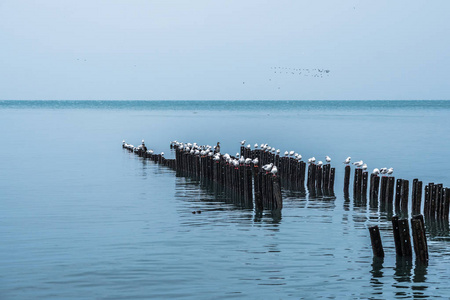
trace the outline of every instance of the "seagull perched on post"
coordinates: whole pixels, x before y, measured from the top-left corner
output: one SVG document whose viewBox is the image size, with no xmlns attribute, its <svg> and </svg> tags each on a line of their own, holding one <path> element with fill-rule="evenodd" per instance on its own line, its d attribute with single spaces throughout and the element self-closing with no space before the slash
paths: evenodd
<svg viewBox="0 0 450 300">
<path fill-rule="evenodd" d="M 380 174 L 380 170 L 377 168 L 375 168 L 372 173 L 373 174 L 377 175 Z"/>
<path fill-rule="evenodd" d="M 362 168 L 364 171 L 367 170 L 367 166 L 368 168 L 367 164 L 363 164 L 362 167 Z"/>
<path fill-rule="evenodd" d="M 385 167 L 380 169 L 380 173 L 383 174 L 383 175 L 387 173 L 388 169 Z"/>
<path fill-rule="evenodd" d="M 267 164 L 262 167 L 263 170 L 267 172 L 270 172 L 273 166 L 273 163 L 269 163 L 271 164 Z"/>
<path fill-rule="evenodd" d="M 289 152 L 287 151 L 285 151 L 284 155 L 287 156 L 288 156 Z"/>
<path fill-rule="evenodd" d="M 351 157 L 347 157 L 345 161 L 343 163 L 347 165 L 350 163 L 351 159 Z"/>
<path fill-rule="evenodd" d="M 255 165 L 258 165 L 259 161 L 258 158 L 254 158 L 256 159 L 253 159 L 252 163 Z"/>
<path fill-rule="evenodd" d="M 361 159 L 360 161 L 354 162 L 353 165 L 355 165 L 357 167 L 361 167 L 363 165 L 363 161 Z"/>
<path fill-rule="evenodd" d="M 325 157 L 327 163 L 330 163 L 331 162 L 331 158 L 328 156 Z"/>
<path fill-rule="evenodd" d="M 246 141 L 247 140 L 242 140 L 240 143 L 242 144 L 240 145 L 244 145 Z"/>
<path fill-rule="evenodd" d="M 317 165 L 320 167 L 324 164 L 323 163 L 322 161 L 318 161 Z"/>
<path fill-rule="evenodd" d="M 394 171 L 394 170 L 392 167 L 387 170 L 387 175 L 391 175 Z"/>
<path fill-rule="evenodd" d="M 255 143 L 254 148 L 257 149 L 258 148 L 258 144 Z"/>
<path fill-rule="evenodd" d="M 276 176 L 277 172 L 278 171 L 276 166 L 273 166 L 270 172 L 274 175 L 272 176 Z"/>
</svg>

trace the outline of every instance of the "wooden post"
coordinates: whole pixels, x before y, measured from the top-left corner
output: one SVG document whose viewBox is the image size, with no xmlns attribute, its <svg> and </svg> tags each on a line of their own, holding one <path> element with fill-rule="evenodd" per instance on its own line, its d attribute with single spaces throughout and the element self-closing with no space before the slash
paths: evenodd
<svg viewBox="0 0 450 300">
<path fill-rule="evenodd" d="M 386 203 L 387 187 L 388 177 L 384 176 L 381 179 L 380 197 L 380 209 L 381 207 L 383 211 L 384 209 L 385 211 Z"/>
<path fill-rule="evenodd" d="M 273 196 L 274 202 L 273 209 L 280 210 L 282 209 L 283 205 L 282 199 L 281 188 L 280 180 L 278 176 L 273 176 Z"/>
<path fill-rule="evenodd" d="M 388 213 L 392 213 L 393 203 L 394 195 L 395 177 L 389 177 L 387 185 L 387 192 L 386 197 L 387 197 L 386 201 L 387 209 Z"/>
<path fill-rule="evenodd" d="M 401 205 L 401 210 L 402 214 L 407 215 L 408 215 L 408 205 L 409 187 L 409 181 L 407 180 L 403 180 L 402 185 Z M 408 229 L 409 231 L 409 226 Z"/>
<path fill-rule="evenodd" d="M 428 250 L 426 237 L 424 223 L 423 215 L 415 215 L 411 220 L 411 224 L 413 237 L 414 249 L 416 255 L 416 259 L 422 263 L 427 263 L 429 258 L 428 255 Z"/>
<path fill-rule="evenodd" d="M 410 236 L 408 220 L 406 219 L 401 219 L 403 220 L 399 220 L 399 231 L 401 244 L 402 254 L 403 257 L 412 257 L 412 249 Z"/>
<path fill-rule="evenodd" d="M 373 208 L 378 208 L 378 196 L 380 181 L 380 177 L 375 174 L 371 174 L 370 191 L 370 207 Z"/>
<path fill-rule="evenodd" d="M 350 176 L 351 168 L 348 164 L 345 168 L 344 183 L 344 193 L 349 193 L 349 188 Z"/>
<path fill-rule="evenodd" d="M 370 226 L 369 229 L 372 247 L 373 253 L 374 256 L 377 257 L 383 258 L 384 256 L 384 252 L 383 248 L 380 234 L 378 226 Z"/>
<path fill-rule="evenodd" d="M 368 177 L 368 172 L 366 171 L 362 173 L 362 194 L 363 198 L 367 199 L 367 193 Z"/>
<path fill-rule="evenodd" d="M 330 173 L 329 190 L 332 193 L 334 190 L 335 172 L 335 168 L 331 168 Z"/>
<path fill-rule="evenodd" d="M 397 256 L 402 256 L 401 240 L 400 235 L 399 224 L 399 220 L 398 216 L 393 216 L 392 218 L 393 234 L 395 246 L 395 248 Z"/>
<path fill-rule="evenodd" d="M 395 193 L 396 191 L 395 198 L 395 210 L 396 214 L 400 213 L 401 198 L 402 192 L 402 179 L 397 179 L 396 184 L 396 188 Z"/>
</svg>

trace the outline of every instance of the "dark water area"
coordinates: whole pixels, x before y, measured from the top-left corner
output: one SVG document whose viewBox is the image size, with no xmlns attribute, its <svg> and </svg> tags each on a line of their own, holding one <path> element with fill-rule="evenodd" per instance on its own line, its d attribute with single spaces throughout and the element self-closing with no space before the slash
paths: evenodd
<svg viewBox="0 0 450 300">
<path fill-rule="evenodd" d="M 0 135 L 3 145 L 0 149 L 0 228 L 1 246 L 0 299 L 153 299 L 166 298 L 199 299 L 257 298 L 298 299 L 348 299 L 449 298 L 450 250 L 448 224 L 439 224 L 438 228 L 428 228 L 429 266 L 396 259 L 389 213 L 343 196 L 344 159 L 350 155 L 353 161 L 363 159 L 369 168 L 394 167 L 394 176 L 410 180 L 414 178 L 450 186 L 450 162 L 446 159 L 449 153 L 450 101 L 250 101 L 22 101 L 0 101 Z M 250 145 L 266 143 L 283 151 L 295 150 L 306 159 L 314 155 L 319 161 L 329 154 L 336 169 L 335 198 L 331 199 L 283 190 L 284 207 L 280 215 L 266 211 L 261 215 L 250 209 L 240 208 L 224 195 L 218 195 L 197 180 L 180 176 L 170 169 L 139 157 L 121 148 L 122 139 L 136 145 L 144 138 L 148 147 L 173 157 L 169 144 L 172 140 L 214 145 L 220 140 L 223 153 L 235 154 L 239 149 L 239 141 L 245 138 Z M 386 256 L 383 261 L 373 260 L 368 226 L 379 225 Z M 192 214 L 192 210 L 201 210 L 202 214 Z"/>
</svg>

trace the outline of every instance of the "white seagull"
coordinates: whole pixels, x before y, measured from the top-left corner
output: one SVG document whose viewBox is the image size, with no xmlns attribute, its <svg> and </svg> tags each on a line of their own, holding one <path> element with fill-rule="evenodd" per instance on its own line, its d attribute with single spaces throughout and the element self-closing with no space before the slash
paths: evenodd
<svg viewBox="0 0 450 300">
<path fill-rule="evenodd" d="M 387 170 L 387 174 L 390 175 L 394 172 L 394 170 L 392 167 Z"/>
<path fill-rule="evenodd" d="M 363 161 L 361 159 L 360 161 L 354 162 L 353 165 L 355 165 L 357 167 L 361 167 L 363 165 Z"/>
<path fill-rule="evenodd" d="M 247 140 L 242 140 L 240 143 L 242 144 L 240 145 L 244 145 L 246 141 Z"/>
<path fill-rule="evenodd" d="M 377 175 L 380 174 L 380 170 L 377 168 L 375 168 L 372 173 L 373 174 Z"/>
<path fill-rule="evenodd" d="M 328 156 L 325 157 L 327 163 L 330 163 L 331 162 L 331 158 Z"/>
<path fill-rule="evenodd" d="M 345 161 L 343 163 L 347 165 L 350 163 L 351 159 L 351 157 L 347 157 Z"/>
<path fill-rule="evenodd" d="M 275 176 L 277 174 L 277 170 L 278 171 L 276 166 L 273 166 L 270 172 Z"/>
</svg>

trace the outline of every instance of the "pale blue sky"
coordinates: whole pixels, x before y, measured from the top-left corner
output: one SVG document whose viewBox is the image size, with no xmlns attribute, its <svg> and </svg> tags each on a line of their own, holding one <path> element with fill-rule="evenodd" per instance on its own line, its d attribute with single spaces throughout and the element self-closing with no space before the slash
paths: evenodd
<svg viewBox="0 0 450 300">
<path fill-rule="evenodd" d="M 0 0 L 0 99 L 93 99 L 147 99 L 152 100 L 163 99 L 244 99 L 443 99 L 450 99 L 449 71 L 450 67 L 450 0 L 425 1 L 382 1 L 354 0 L 292 1 L 236 0 L 220 1 L 82 0 L 72 1 L 50 0 Z M 274 67 L 291 68 L 276 73 Z M 331 70 L 321 78 L 324 73 L 311 69 Z M 291 69 L 310 69 L 309 73 L 300 71 Z"/>
</svg>

